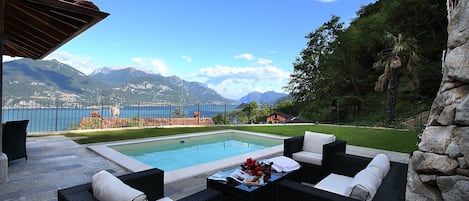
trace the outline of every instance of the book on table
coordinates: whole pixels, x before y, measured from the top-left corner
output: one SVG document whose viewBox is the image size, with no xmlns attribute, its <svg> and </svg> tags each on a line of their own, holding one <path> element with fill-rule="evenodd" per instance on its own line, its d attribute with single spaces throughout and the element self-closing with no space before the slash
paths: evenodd
<svg viewBox="0 0 469 201">
<path fill-rule="evenodd" d="M 257 178 L 259 177 L 252 176 L 245 172 L 240 169 L 234 169 L 236 170 L 221 171 L 214 174 L 208 177 L 208 179 L 215 181 L 226 182 L 233 182 L 238 184 L 255 185 L 261 185 L 264 183 L 262 178 Z"/>
<path fill-rule="evenodd" d="M 227 176 L 227 179 L 228 181 L 232 181 L 239 184 L 244 183 L 248 179 L 249 175 L 249 174 L 241 170 L 237 169 L 233 171 L 232 172 L 232 173 Z"/>
<path fill-rule="evenodd" d="M 224 182 L 227 182 L 227 178 L 232 172 L 232 170 L 228 170 L 230 171 L 220 171 L 208 177 L 209 180 Z"/>
</svg>

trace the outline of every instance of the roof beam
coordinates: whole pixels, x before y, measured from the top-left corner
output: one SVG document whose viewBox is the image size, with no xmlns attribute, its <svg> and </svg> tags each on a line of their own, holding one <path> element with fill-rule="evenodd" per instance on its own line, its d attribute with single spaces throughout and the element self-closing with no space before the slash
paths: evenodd
<svg viewBox="0 0 469 201">
<path fill-rule="evenodd" d="M 5 32 L 4 31 L 4 26 L 5 10 L 5 0 L 0 0 L 0 14 L 1 12 L 0 17 L 0 30 L 1 44 L 3 48 L 3 42 L 4 38 L 3 36 Z"/>
<path fill-rule="evenodd" d="M 103 18 L 109 15 L 109 14 L 101 12 L 97 10 L 84 6 L 72 3 L 68 1 L 60 0 L 26 0 L 29 2 L 37 4 L 46 5 L 60 10 L 64 10 L 81 14 L 85 14 L 89 16 L 97 16 Z"/>
<path fill-rule="evenodd" d="M 46 21 L 46 19 L 51 16 L 39 11 L 40 14 L 33 15 L 34 11 L 32 8 L 25 6 L 20 7 L 20 4 L 11 4 L 10 6 L 17 10 L 13 11 L 11 11 L 19 15 L 23 16 L 23 18 L 28 18 L 32 19 L 36 22 L 40 22 L 36 26 L 47 28 L 46 27 L 51 29 L 55 31 L 56 32 L 60 33 L 65 36 L 67 35 L 62 29 L 67 27 L 56 24 L 55 26 L 51 24 L 55 21 L 52 20 Z M 62 28 L 57 28 L 58 26 Z M 75 29 L 77 29 L 76 26 Z"/>
<path fill-rule="evenodd" d="M 44 35 L 36 34 L 32 34 L 32 32 L 25 32 L 23 28 L 23 30 L 16 27 L 12 25 L 9 25 L 8 28 L 10 33 L 14 34 L 17 36 L 14 38 L 18 37 L 23 39 L 25 38 L 29 40 L 33 40 L 35 44 L 38 44 L 43 47 L 48 48 L 55 46 L 54 45 L 54 43 L 49 41 Z"/>
</svg>

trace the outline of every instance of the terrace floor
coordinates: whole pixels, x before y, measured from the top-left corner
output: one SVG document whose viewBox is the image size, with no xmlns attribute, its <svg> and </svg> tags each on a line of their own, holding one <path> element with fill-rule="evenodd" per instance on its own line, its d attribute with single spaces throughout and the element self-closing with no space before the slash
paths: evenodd
<svg viewBox="0 0 469 201">
<path fill-rule="evenodd" d="M 49 136 L 45 137 L 27 137 L 27 146 L 28 160 L 21 159 L 10 163 L 8 171 L 9 181 L 0 184 L 0 200 L 9 201 L 17 200 L 26 201 L 32 200 L 51 201 L 57 200 L 57 190 L 68 187 L 89 182 L 93 174 L 103 169 L 107 170 L 115 175 L 122 175 L 130 172 L 115 164 L 101 157 L 88 149 L 86 145 L 79 145 L 69 138 L 61 136 Z M 208 172 L 185 179 L 165 184 L 165 195 L 176 200 L 206 188 L 205 178 L 214 172 Z M 408 163 L 409 155 L 405 154 L 380 150 L 347 145 L 346 153 L 371 157 L 379 153 L 384 153 L 388 155 L 392 161 Z"/>
</svg>

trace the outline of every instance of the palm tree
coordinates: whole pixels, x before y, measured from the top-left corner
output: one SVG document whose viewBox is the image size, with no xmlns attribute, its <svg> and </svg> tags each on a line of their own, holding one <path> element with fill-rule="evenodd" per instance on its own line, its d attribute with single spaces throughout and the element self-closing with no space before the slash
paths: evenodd
<svg viewBox="0 0 469 201">
<path fill-rule="evenodd" d="M 388 94 L 385 118 L 385 123 L 387 127 L 394 121 L 395 109 L 397 95 L 400 79 L 403 75 L 407 75 L 409 83 L 408 84 L 410 89 L 413 90 L 418 86 L 418 80 L 413 72 L 412 67 L 419 59 L 419 58 L 416 52 L 417 48 L 415 40 L 411 38 L 404 38 L 401 33 L 396 36 L 388 32 L 385 35 L 385 40 L 389 48 L 382 51 L 379 55 L 379 60 L 373 64 L 373 68 L 379 70 L 384 69 L 383 74 L 381 74 L 375 84 L 375 91 L 382 92 L 387 89 Z"/>
</svg>

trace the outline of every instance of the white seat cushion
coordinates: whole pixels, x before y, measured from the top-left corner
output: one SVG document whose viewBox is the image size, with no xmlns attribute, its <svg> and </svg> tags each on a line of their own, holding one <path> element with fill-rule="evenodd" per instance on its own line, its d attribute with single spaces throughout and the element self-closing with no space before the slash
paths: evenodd
<svg viewBox="0 0 469 201">
<path fill-rule="evenodd" d="M 303 144 L 303 150 L 319 154 L 322 154 L 323 150 L 323 145 L 326 144 L 336 141 L 334 140 L 336 139 L 334 135 L 318 133 L 307 131 L 305 131 L 305 134 Z"/>
<path fill-rule="evenodd" d="M 117 178 L 105 170 L 101 170 L 101 171 L 92 176 L 92 184 L 93 196 L 100 201 L 130 201 L 128 200 L 137 201 L 142 201 L 146 200 L 146 195 L 142 192 L 131 187 L 127 185 Z"/>
<path fill-rule="evenodd" d="M 351 177 L 335 174 L 332 173 L 323 179 L 317 184 L 313 187 L 323 190 L 327 191 L 348 197 L 350 195 L 350 191 L 347 195 L 347 188 L 351 182 L 353 178 Z"/>
<path fill-rule="evenodd" d="M 307 163 L 321 166 L 322 164 L 322 154 L 319 154 L 307 151 L 301 151 L 292 154 L 292 158 L 297 161 Z"/>
<path fill-rule="evenodd" d="M 388 157 L 384 154 L 377 154 L 367 166 L 368 167 L 375 167 L 379 169 L 380 171 L 380 179 L 384 179 L 390 169 L 390 161 Z"/>
</svg>

